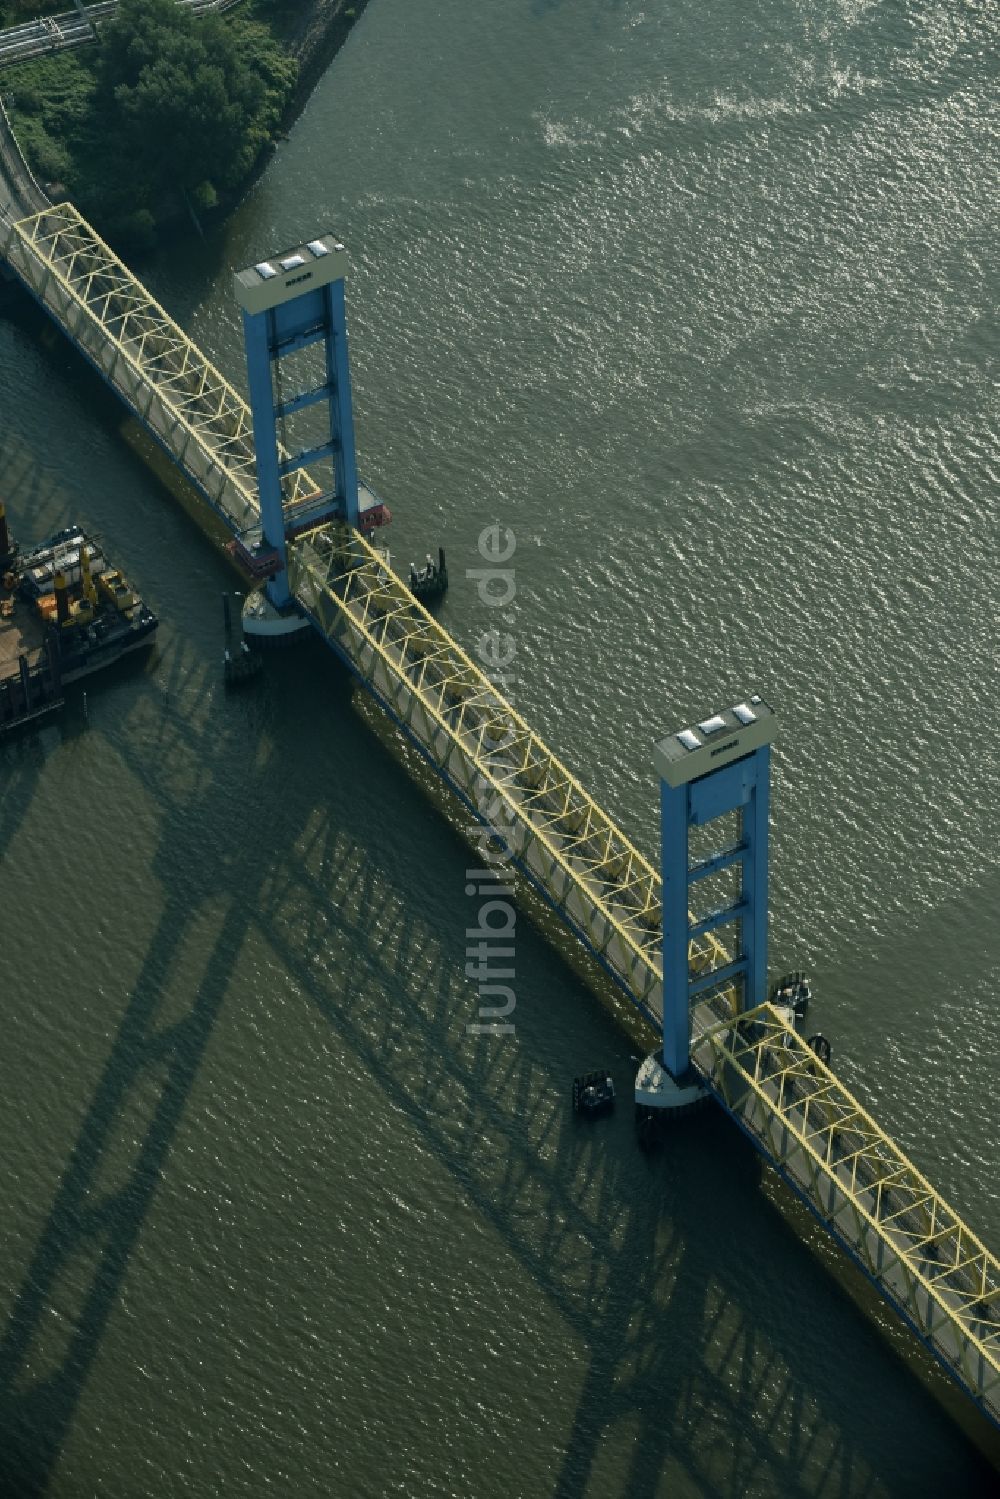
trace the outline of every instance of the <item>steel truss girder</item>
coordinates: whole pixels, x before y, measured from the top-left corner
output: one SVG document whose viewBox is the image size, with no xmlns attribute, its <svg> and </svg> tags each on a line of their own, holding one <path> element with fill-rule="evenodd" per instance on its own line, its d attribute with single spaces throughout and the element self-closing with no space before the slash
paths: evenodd
<svg viewBox="0 0 1000 1499">
<path fill-rule="evenodd" d="M 238 533 L 252 528 L 259 519 L 252 424 L 248 405 L 72 206 L 63 202 L 3 228 L 3 254 L 17 274 L 174 457 L 185 474 L 209 499 Z M 289 502 L 300 502 L 318 493 L 318 487 L 307 471 L 298 471 L 285 490 Z"/>
<path fill-rule="evenodd" d="M 772 1005 L 768 1004 L 707 1028 L 692 1041 L 692 1058 L 716 1094 L 857 1258 L 868 1275 L 903 1313 L 947 1369 L 997 1424 L 1000 1416 L 1000 1263 L 914 1166 Z"/>
<path fill-rule="evenodd" d="M 293 587 L 314 618 L 492 824 L 533 875 L 648 1013 L 659 1008 L 660 878 L 468 657 L 422 607 L 359 534 L 340 531 L 337 538 L 315 533 L 292 547 Z M 723 1104 L 743 1123 L 960 1382 L 995 1421 L 1000 1420 L 1000 1264 L 770 1005 L 717 1024 L 721 1004 L 699 1000 L 693 1008 L 692 1057 Z M 247 530 L 260 517 L 249 407 L 71 205 L 62 203 L 0 229 L 3 257 L 237 530 Z M 689 947 L 689 965 L 696 975 L 725 967 L 728 954 L 709 933 Z M 290 503 L 306 503 L 319 489 L 307 473 L 297 470 L 285 493 Z"/>
</svg>

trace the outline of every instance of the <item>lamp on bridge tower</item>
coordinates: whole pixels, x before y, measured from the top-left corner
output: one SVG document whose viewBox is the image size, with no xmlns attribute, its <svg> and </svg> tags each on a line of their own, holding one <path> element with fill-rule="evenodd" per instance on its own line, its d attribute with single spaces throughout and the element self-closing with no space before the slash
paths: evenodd
<svg viewBox="0 0 1000 1499">
<path fill-rule="evenodd" d="M 258 551 L 276 554 L 266 589 L 272 604 L 281 610 L 291 602 L 287 573 L 287 538 L 336 516 L 354 528 L 358 523 L 358 487 L 346 328 L 344 282 L 347 265 L 345 248 L 333 234 L 324 234 L 234 274 L 235 294 L 242 308 L 262 529 Z M 279 361 L 316 343 L 323 344 L 322 376 L 317 383 L 292 395 L 284 392 Z M 320 407 L 324 417 L 319 440 L 293 454 L 278 439 L 288 418 L 310 406 Z M 316 472 L 329 474 L 329 483 L 317 479 Z"/>
<path fill-rule="evenodd" d="M 770 706 L 757 695 L 668 737 L 655 746 L 653 758 L 661 789 L 662 947 L 662 1049 L 645 1060 L 636 1081 L 636 1102 L 647 1108 L 679 1108 L 699 1102 L 705 1091 L 690 1063 L 692 1017 L 701 1006 L 710 1020 L 710 997 L 727 993 L 744 1012 L 767 999 L 768 849 L 770 750 L 777 722 Z M 689 850 L 690 829 L 704 827 L 735 811 L 738 831 L 727 844 L 692 862 Z M 700 916 L 691 916 L 692 896 L 701 884 L 731 869 L 738 873 L 738 888 L 722 904 Z M 719 933 L 729 927 L 733 935 L 723 945 Z"/>
</svg>

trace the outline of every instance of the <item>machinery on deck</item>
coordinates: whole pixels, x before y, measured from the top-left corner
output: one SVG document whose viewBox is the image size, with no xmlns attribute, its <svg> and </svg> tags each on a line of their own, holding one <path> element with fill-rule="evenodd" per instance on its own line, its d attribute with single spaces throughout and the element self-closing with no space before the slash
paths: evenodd
<svg viewBox="0 0 1000 1499">
<path fill-rule="evenodd" d="M 128 653 L 151 645 L 159 621 L 117 568 L 110 566 L 98 541 L 76 525 L 65 528 L 29 551 L 21 554 L 10 536 L 5 517 L 0 512 L 0 548 L 6 561 L 0 591 L 0 734 L 61 706 L 63 685 L 103 669 Z"/>
</svg>

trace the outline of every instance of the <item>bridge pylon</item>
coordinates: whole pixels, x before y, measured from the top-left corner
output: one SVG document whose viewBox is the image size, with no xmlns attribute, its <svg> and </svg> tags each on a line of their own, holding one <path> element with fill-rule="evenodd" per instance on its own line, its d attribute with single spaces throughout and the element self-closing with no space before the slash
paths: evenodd
<svg viewBox="0 0 1000 1499">
<path fill-rule="evenodd" d="M 251 566 L 268 576 L 267 594 L 278 610 L 292 603 L 287 570 L 287 540 L 334 517 L 356 528 L 359 514 L 358 485 L 346 325 L 344 283 L 348 260 L 344 247 L 333 234 L 324 234 L 235 273 L 235 293 L 242 310 L 261 520 L 261 534 L 241 540 Z M 282 360 L 322 343 L 322 369 L 307 387 L 289 394 L 284 387 Z M 309 407 L 319 414 L 318 431 L 314 413 L 305 447 L 288 452 L 287 421 Z"/>
<path fill-rule="evenodd" d="M 734 1010 L 745 1012 L 767 998 L 768 854 L 770 747 L 777 725 L 772 709 L 756 694 L 749 699 L 667 737 L 654 747 L 654 764 L 660 779 L 661 809 L 662 935 L 662 1050 L 646 1060 L 637 1082 L 636 1100 L 651 1107 L 682 1107 L 699 1101 L 705 1091 L 690 1062 L 692 1006 L 713 992 L 726 991 Z M 706 827 L 735 812 L 733 837 L 692 861 L 690 854 L 690 829 Z M 698 916 L 691 913 L 699 888 L 715 879 L 726 895 Z"/>
</svg>

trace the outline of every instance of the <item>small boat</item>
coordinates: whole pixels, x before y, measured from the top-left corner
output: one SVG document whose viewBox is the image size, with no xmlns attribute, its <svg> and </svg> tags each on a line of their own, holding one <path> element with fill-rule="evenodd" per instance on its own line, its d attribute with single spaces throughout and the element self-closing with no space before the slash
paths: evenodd
<svg viewBox="0 0 1000 1499">
<path fill-rule="evenodd" d="M 433 600 L 443 596 L 448 587 L 448 577 L 443 546 L 439 547 L 437 564 L 428 552 L 424 567 L 418 569 L 414 563 L 410 563 L 409 588 L 415 597 L 423 602 Z"/>
<path fill-rule="evenodd" d="M 823 1064 L 829 1065 L 832 1054 L 832 1048 L 828 1039 L 820 1033 L 816 1033 L 808 1038 L 807 1044 Z"/>
<path fill-rule="evenodd" d="M 614 1108 L 615 1090 L 612 1077 L 605 1069 L 589 1072 L 574 1079 L 572 1096 L 574 1112 L 593 1116 L 610 1111 Z"/>
</svg>

